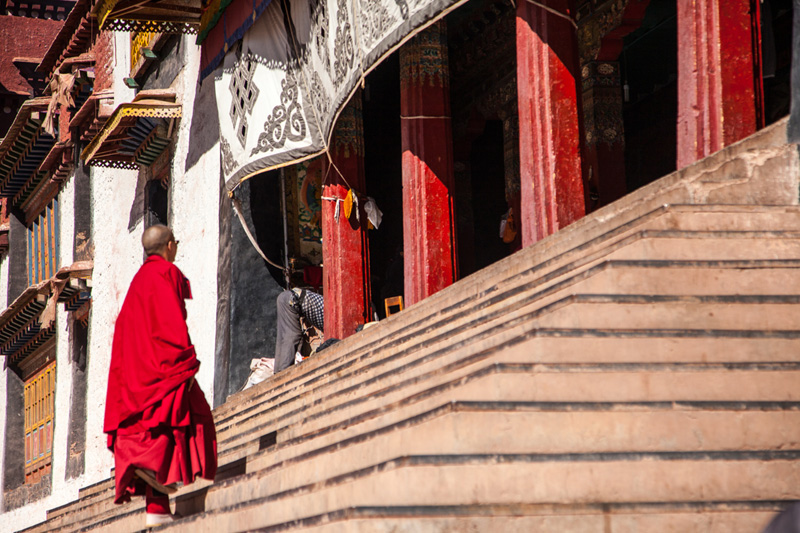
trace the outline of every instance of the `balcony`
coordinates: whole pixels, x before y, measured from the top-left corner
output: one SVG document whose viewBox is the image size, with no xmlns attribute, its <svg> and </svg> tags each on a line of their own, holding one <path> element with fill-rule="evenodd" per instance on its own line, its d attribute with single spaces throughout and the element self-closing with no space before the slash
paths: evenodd
<svg viewBox="0 0 800 533">
<path fill-rule="evenodd" d="M 167 1 L 149 0 L 105 0 L 98 3 L 93 11 L 101 30 L 140 32 L 171 33 L 198 34 L 202 12 L 201 0 L 171 0 Z"/>
<path fill-rule="evenodd" d="M 168 147 L 174 132 L 176 119 L 180 118 L 182 107 L 176 102 L 174 93 L 163 91 L 140 91 L 131 103 L 122 104 L 116 108 L 103 127 L 82 152 L 81 157 L 89 165 L 135 170 L 144 167 L 149 167 Z"/>
</svg>

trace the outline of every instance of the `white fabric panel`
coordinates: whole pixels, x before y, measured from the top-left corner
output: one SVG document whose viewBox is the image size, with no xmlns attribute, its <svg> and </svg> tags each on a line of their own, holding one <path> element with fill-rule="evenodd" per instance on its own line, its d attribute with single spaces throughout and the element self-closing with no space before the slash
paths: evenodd
<svg viewBox="0 0 800 533">
<path fill-rule="evenodd" d="M 234 189 L 241 180 L 261 171 L 292 163 L 325 150 L 337 115 L 364 75 L 387 53 L 406 37 L 425 26 L 445 11 L 466 0 L 296 0 L 289 3 L 289 14 L 284 13 L 281 2 L 272 2 L 245 35 L 239 45 L 229 50 L 215 80 L 219 114 L 223 172 L 229 190 Z"/>
</svg>

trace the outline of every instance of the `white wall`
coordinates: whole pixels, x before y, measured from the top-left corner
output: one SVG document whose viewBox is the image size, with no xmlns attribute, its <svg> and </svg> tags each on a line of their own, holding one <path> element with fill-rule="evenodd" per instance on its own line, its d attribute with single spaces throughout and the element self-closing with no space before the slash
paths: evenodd
<svg viewBox="0 0 800 533">
<path fill-rule="evenodd" d="M 197 381 L 212 406 L 216 322 L 219 219 L 220 159 L 218 145 L 214 140 L 219 136 L 215 128 L 205 128 L 189 133 L 195 113 L 217 113 L 216 109 L 194 109 L 200 58 L 200 47 L 194 44 L 194 36 L 185 36 L 180 48 L 186 56 L 187 64 L 183 74 L 178 77 L 173 85 L 183 104 L 182 116 L 177 134 L 173 159 L 170 210 L 170 219 L 173 231 L 180 244 L 175 263 L 190 280 L 194 299 L 187 302 L 188 326 L 201 364 L 197 377 Z M 191 168 L 185 169 L 191 144 L 195 146 L 212 145 Z"/>
<path fill-rule="evenodd" d="M 102 430 L 114 324 L 131 280 L 142 263 L 141 237 L 142 220 L 129 230 L 130 213 L 136 197 L 138 175 L 137 171 L 91 167 L 91 188 L 92 236 L 94 247 L 94 268 L 92 278 L 92 308 L 89 324 L 86 443 L 85 484 L 91 484 L 108 478 L 113 464 L 113 456 L 106 448 L 106 437 Z M 123 81 L 129 72 L 129 33 L 115 33 L 114 97 L 116 106 L 131 101 L 135 93 Z"/>
<path fill-rule="evenodd" d="M 44 521 L 46 510 L 76 500 L 79 488 L 107 479 L 113 466 L 113 456 L 107 449 L 103 425 L 104 411 L 114 325 L 132 279 L 142 263 L 141 235 L 143 230 L 142 201 L 143 174 L 133 171 L 92 167 L 90 172 L 91 188 L 92 237 L 94 245 L 94 267 L 92 279 L 92 307 L 89 324 L 85 474 L 76 479 L 65 481 L 72 372 L 71 352 L 66 314 L 60 305 L 57 321 L 57 386 L 53 468 L 53 491 L 50 497 L 3 515 L 1 530 L 8 526 L 14 531 Z M 184 109 L 177 131 L 171 170 L 170 219 L 176 237 L 180 242 L 176 263 L 191 281 L 194 299 L 187 302 L 188 325 L 201 365 L 197 380 L 212 405 L 215 339 L 216 327 L 219 184 L 220 169 L 217 133 L 213 128 L 191 128 L 201 52 L 191 36 L 185 36 L 180 48 L 188 64 L 172 85 Z M 61 195 L 61 266 L 72 263 L 74 224 L 74 185 L 70 179 Z M 129 35 L 118 32 L 115 36 L 115 105 L 131 101 L 135 93 L 122 82 L 128 74 L 129 54 Z M 7 260 L 0 263 L 0 304 L 4 304 L 8 270 Z M 186 168 L 191 143 L 211 147 L 201 154 L 194 152 L 192 166 Z M 4 427 L 5 412 L 0 408 L 0 427 Z M 5 395 L 4 378 L 0 384 L 0 394 Z M 216 109 L 202 109 L 201 113 L 216 113 Z"/>
<path fill-rule="evenodd" d="M 65 469 L 67 457 L 67 441 L 72 384 L 72 366 L 67 317 L 62 305 L 58 305 L 56 316 L 56 386 L 52 465 L 52 488 L 50 496 L 4 514 L 0 527 L 1 531 L 7 526 L 13 531 L 33 525 L 46 519 L 47 510 L 67 503 L 77 498 L 79 489 L 84 483 L 82 478 L 65 481 Z M 68 266 L 73 262 L 74 221 L 74 204 L 75 192 L 74 181 L 71 177 L 65 184 L 58 197 L 60 217 L 59 226 L 59 267 Z M 3 261 L 4 265 L 5 279 L 0 274 L 0 281 L 3 285 L 2 303 L 4 308 L 11 302 L 5 302 L 7 286 L 7 261 Z M 0 397 L 5 398 L 6 376 L 4 372 L 0 386 Z M 0 410 L 0 427 L 5 427 L 5 408 Z"/>
</svg>

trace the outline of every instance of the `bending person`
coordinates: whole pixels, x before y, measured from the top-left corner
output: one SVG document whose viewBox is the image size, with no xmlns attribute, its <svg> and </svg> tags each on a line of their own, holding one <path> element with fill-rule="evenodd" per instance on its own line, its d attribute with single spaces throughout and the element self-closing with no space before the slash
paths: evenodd
<svg viewBox="0 0 800 533">
<path fill-rule="evenodd" d="M 323 295 L 307 290 L 295 289 L 283 291 L 277 298 L 277 327 L 274 372 L 277 373 L 293 365 L 295 361 L 295 355 L 302 339 L 302 332 L 301 317 L 305 318 L 309 323 L 320 330 L 324 329 Z"/>
</svg>

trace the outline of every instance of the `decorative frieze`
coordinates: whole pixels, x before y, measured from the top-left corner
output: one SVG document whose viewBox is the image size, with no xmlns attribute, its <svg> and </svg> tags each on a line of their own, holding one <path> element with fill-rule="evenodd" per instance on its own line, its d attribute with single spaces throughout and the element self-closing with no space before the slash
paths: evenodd
<svg viewBox="0 0 800 533">
<path fill-rule="evenodd" d="M 619 66 L 619 62 L 607 62 L 593 61 L 583 65 L 581 70 L 583 93 L 583 111 L 585 143 L 590 146 L 599 143 L 605 143 L 612 145 L 618 143 L 624 144 L 623 101 Z"/>
</svg>

